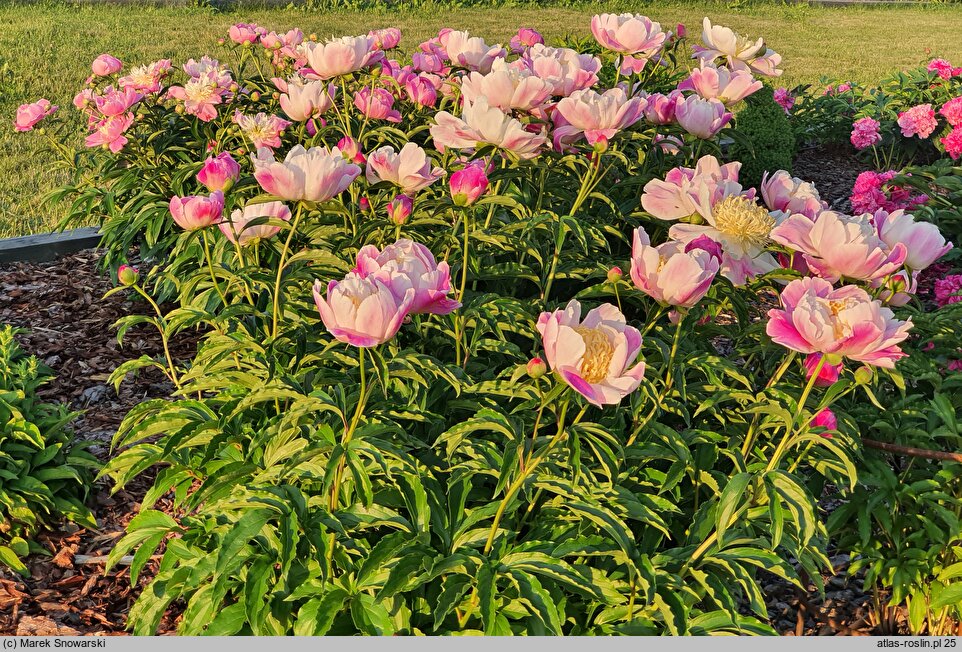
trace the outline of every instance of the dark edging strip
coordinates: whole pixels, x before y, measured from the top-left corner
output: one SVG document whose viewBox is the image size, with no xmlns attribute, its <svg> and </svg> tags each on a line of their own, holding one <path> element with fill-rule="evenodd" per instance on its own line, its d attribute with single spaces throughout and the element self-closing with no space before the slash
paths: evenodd
<svg viewBox="0 0 962 652">
<path fill-rule="evenodd" d="M 48 262 L 69 254 L 96 247 L 99 243 L 101 238 L 97 227 L 87 227 L 61 232 L 26 236 L 4 239 L 0 239 L 0 263 L 23 262 Z"/>
</svg>

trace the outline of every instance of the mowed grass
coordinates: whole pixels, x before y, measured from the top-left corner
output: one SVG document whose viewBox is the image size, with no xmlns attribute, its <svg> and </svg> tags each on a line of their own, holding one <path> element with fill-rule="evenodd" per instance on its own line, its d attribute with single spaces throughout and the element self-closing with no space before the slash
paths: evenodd
<svg viewBox="0 0 962 652">
<path fill-rule="evenodd" d="M 683 22 L 697 39 L 704 15 L 747 35 L 760 36 L 783 57 L 784 76 L 778 83 L 788 86 L 817 81 L 823 76 L 871 83 L 896 70 L 915 65 L 932 54 L 962 63 L 962 7 L 945 5 L 923 8 L 819 8 L 760 4 L 733 11 L 720 3 L 701 1 L 597 4 L 586 8 L 505 8 L 444 10 L 325 12 L 296 9 L 213 11 L 195 9 L 102 5 L 75 7 L 52 5 L 0 5 L 0 191 L 0 237 L 52 231 L 64 209 L 43 203 L 43 197 L 66 179 L 49 168 L 53 157 L 38 134 L 16 134 L 10 123 L 18 105 L 44 96 L 73 116 L 77 127 L 73 143 L 81 143 L 83 126 L 69 102 L 89 73 L 89 62 L 102 52 L 110 52 L 131 66 L 166 57 L 178 64 L 205 53 L 217 56 L 217 42 L 234 22 L 255 22 L 271 29 L 286 30 L 295 26 L 320 37 L 364 33 L 369 29 L 394 25 L 404 32 L 403 47 L 412 48 L 445 26 L 471 31 L 491 42 L 506 42 L 519 26 L 535 27 L 550 40 L 568 35 L 588 36 L 590 16 L 601 11 L 640 11 L 668 27 Z"/>
</svg>

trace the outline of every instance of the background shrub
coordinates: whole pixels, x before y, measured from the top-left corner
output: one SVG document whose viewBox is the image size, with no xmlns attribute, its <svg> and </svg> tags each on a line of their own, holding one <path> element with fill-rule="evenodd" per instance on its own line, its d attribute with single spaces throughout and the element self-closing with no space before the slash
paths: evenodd
<svg viewBox="0 0 962 652">
<path fill-rule="evenodd" d="M 736 127 L 741 137 L 736 139 L 728 156 L 733 160 L 740 160 L 742 164 L 740 176 L 744 185 L 753 186 L 759 185 L 765 171 L 772 172 L 782 169 L 791 172 L 796 141 L 784 110 L 774 100 L 772 87 L 766 86 L 746 99 L 747 106 L 738 113 L 735 118 Z"/>
</svg>

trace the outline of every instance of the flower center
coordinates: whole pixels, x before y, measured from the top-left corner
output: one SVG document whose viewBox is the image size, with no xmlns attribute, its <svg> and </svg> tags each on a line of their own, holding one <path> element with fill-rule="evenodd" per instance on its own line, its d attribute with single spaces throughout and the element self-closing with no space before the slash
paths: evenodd
<svg viewBox="0 0 962 652">
<path fill-rule="evenodd" d="M 837 340 L 849 336 L 852 331 L 852 327 L 844 317 L 843 312 L 857 305 L 859 301 L 851 296 L 845 299 L 821 300 L 831 314 L 833 331 Z"/>
<path fill-rule="evenodd" d="M 581 336 L 585 345 L 585 352 L 583 356 L 581 367 L 581 376 L 589 383 L 598 383 L 607 377 L 611 360 L 614 353 L 614 349 L 607 336 L 600 328 L 590 328 L 582 326 L 578 326 L 573 329 Z"/>
<path fill-rule="evenodd" d="M 739 242 L 747 249 L 764 247 L 768 242 L 771 231 L 775 224 L 775 220 L 764 207 L 756 205 L 745 197 L 737 196 L 730 196 L 725 198 L 713 207 L 712 212 L 716 228 L 724 234 Z"/>
<path fill-rule="evenodd" d="M 191 80 L 184 87 L 187 98 L 197 103 L 205 103 L 213 97 L 216 93 L 217 87 L 215 83 L 211 81 Z"/>
</svg>

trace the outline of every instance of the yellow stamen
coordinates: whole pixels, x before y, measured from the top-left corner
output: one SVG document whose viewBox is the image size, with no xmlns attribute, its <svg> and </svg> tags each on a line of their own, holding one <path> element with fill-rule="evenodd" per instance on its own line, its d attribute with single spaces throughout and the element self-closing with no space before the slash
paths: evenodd
<svg viewBox="0 0 962 652">
<path fill-rule="evenodd" d="M 717 229 L 730 238 L 739 242 L 746 250 L 764 247 L 768 243 L 771 231 L 775 224 L 775 220 L 764 207 L 756 205 L 750 200 L 741 196 L 730 196 L 725 198 L 713 207 L 712 214 Z"/>
<path fill-rule="evenodd" d="M 585 351 L 581 366 L 581 376 L 589 383 L 597 383 L 607 377 L 609 368 L 614 352 L 614 347 L 610 342 L 607 334 L 598 328 L 590 328 L 582 326 L 578 326 L 573 328 L 582 338 L 585 345 Z"/>
</svg>

